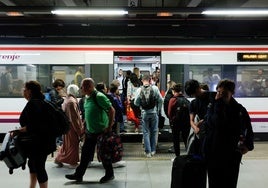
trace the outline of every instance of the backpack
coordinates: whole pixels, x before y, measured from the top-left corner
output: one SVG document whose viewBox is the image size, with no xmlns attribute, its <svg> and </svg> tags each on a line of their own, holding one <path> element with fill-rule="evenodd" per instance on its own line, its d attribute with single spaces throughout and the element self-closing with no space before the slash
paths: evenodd
<svg viewBox="0 0 268 188">
<path fill-rule="evenodd" d="M 53 135 L 57 137 L 67 133 L 70 129 L 71 123 L 68 117 L 62 109 L 52 102 L 45 100 L 44 100 L 47 110 L 49 114 L 49 118 L 51 121 L 50 128 L 49 126 L 50 131 Z"/>
<path fill-rule="evenodd" d="M 176 110 L 175 114 L 172 119 L 171 123 L 174 125 L 186 126 L 189 125 L 190 121 L 189 112 L 189 107 L 190 103 L 189 100 L 184 97 L 175 97 L 176 99 Z"/>
<path fill-rule="evenodd" d="M 0 84 L 2 92 L 3 91 L 8 91 L 8 86 L 7 73 L 2 73 L 1 76 L 1 84 Z"/>
<path fill-rule="evenodd" d="M 142 109 L 147 110 L 154 108 L 156 104 L 156 100 L 154 95 L 154 91 L 152 87 L 153 86 L 142 86 L 141 88 L 140 97 L 141 101 L 140 99 L 140 107 L 141 105 Z"/>
</svg>

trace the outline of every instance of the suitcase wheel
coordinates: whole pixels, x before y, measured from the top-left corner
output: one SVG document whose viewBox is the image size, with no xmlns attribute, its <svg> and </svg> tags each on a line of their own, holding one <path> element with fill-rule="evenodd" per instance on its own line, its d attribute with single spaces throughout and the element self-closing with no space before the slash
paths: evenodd
<svg viewBox="0 0 268 188">
<path fill-rule="evenodd" d="M 13 174 L 13 169 L 9 169 L 9 174 Z"/>
</svg>

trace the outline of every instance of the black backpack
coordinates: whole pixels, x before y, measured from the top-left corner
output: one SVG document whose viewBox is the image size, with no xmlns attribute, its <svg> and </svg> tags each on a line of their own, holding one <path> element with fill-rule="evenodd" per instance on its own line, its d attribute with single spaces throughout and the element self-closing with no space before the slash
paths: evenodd
<svg viewBox="0 0 268 188">
<path fill-rule="evenodd" d="M 183 97 L 175 97 L 176 99 L 176 112 L 172 119 L 171 123 L 174 125 L 184 126 L 188 126 L 190 122 L 189 110 L 190 102 L 189 100 L 182 96 Z"/>
<path fill-rule="evenodd" d="M 61 136 L 67 133 L 70 129 L 71 123 L 68 116 L 67 116 L 63 110 L 54 103 L 46 100 L 44 100 L 47 109 L 48 115 L 49 113 L 49 118 L 51 121 L 51 123 L 49 127 L 51 133 L 56 137 Z"/>
<path fill-rule="evenodd" d="M 153 86 L 143 86 L 141 87 L 140 98 L 140 107 L 141 105 L 142 109 L 147 110 L 154 108 L 156 104 L 156 101 L 153 88 L 151 87 Z"/>
</svg>

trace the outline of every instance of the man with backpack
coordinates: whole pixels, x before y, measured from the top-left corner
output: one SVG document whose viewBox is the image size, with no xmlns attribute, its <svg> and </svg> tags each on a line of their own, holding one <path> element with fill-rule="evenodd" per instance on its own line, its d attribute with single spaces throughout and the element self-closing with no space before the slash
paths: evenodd
<svg viewBox="0 0 268 188">
<path fill-rule="evenodd" d="M 135 98 L 134 103 L 136 106 L 140 106 L 141 110 L 142 124 L 143 137 L 144 139 L 145 153 L 146 157 L 150 158 L 151 157 L 156 153 L 156 140 L 158 132 L 158 114 L 160 114 L 162 106 L 163 100 L 161 95 L 157 86 L 151 86 L 150 83 L 150 79 L 149 75 L 144 75 L 142 79 L 143 84 L 144 85 L 137 89 L 137 94 Z"/>
<path fill-rule="evenodd" d="M 81 87 L 82 94 L 87 95 L 84 104 L 85 115 L 86 125 L 86 131 L 85 140 L 82 149 L 81 156 L 81 160 L 79 165 L 76 169 L 74 174 L 68 174 L 64 176 L 68 179 L 75 180 L 81 182 L 85 173 L 89 163 L 92 158 L 90 157 L 94 154 L 98 138 L 101 134 L 110 132 L 112 131 L 112 127 L 114 123 L 115 111 L 109 99 L 102 93 L 96 91 L 94 79 L 90 78 L 86 78 L 82 80 Z M 114 173 L 111 159 L 102 160 L 102 164 L 105 170 L 105 175 L 100 179 L 100 183 L 105 183 L 109 181 L 114 179 Z M 108 152 L 107 155 L 111 155 Z"/>
<path fill-rule="evenodd" d="M 173 139 L 174 148 L 176 156 L 180 156 L 180 131 L 182 134 L 182 138 L 186 148 L 187 138 L 189 134 L 190 127 L 190 123 L 189 108 L 190 102 L 183 94 L 182 84 L 176 84 L 171 88 L 173 93 L 173 97 L 169 100 L 168 111 L 168 116 L 171 124 Z"/>
</svg>

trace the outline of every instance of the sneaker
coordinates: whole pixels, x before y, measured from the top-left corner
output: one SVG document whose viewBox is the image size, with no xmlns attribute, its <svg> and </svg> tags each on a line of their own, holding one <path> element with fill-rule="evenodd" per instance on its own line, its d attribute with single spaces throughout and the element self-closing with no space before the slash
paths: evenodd
<svg viewBox="0 0 268 188">
<path fill-rule="evenodd" d="M 69 174 L 65 175 L 65 179 L 66 178 L 70 180 L 76 180 L 78 182 L 82 182 L 83 181 L 83 177 L 81 176 L 79 176 L 74 173 L 75 174 Z"/>
<path fill-rule="evenodd" d="M 120 130 L 120 133 L 127 133 L 127 131 L 125 130 Z"/>
<path fill-rule="evenodd" d="M 154 151 L 150 153 L 152 154 L 151 155 L 153 156 L 157 153 Z"/>
<path fill-rule="evenodd" d="M 71 164 L 67 167 L 70 169 L 77 169 L 75 168 L 79 165 L 77 164 Z"/>
<path fill-rule="evenodd" d="M 151 153 L 144 153 L 147 158 L 151 158 L 152 157 Z"/>
<path fill-rule="evenodd" d="M 107 175 L 103 176 L 100 180 L 100 183 L 105 183 L 114 179 L 115 178 L 114 175 L 110 176 L 105 176 Z"/>
<path fill-rule="evenodd" d="M 63 167 L 63 163 L 60 162 L 56 160 L 54 162 L 57 166 L 59 168 Z"/>
</svg>

